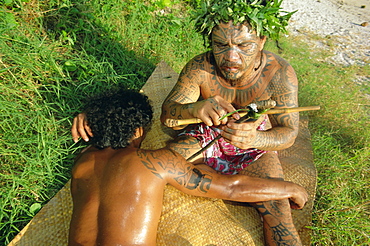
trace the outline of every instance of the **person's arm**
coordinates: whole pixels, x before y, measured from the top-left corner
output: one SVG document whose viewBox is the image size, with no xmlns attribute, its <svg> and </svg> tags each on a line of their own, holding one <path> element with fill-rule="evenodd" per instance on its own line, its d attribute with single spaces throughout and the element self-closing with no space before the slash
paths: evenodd
<svg viewBox="0 0 370 246">
<path fill-rule="evenodd" d="M 293 144 L 298 133 L 299 117 L 299 113 L 287 113 L 285 114 L 270 115 L 270 119 L 272 126 L 272 128 L 266 131 L 256 131 L 257 125 L 253 122 L 238 124 L 230 121 L 223 129 L 222 135 L 225 140 L 242 149 L 255 148 L 265 150 L 279 150 L 288 148 Z M 276 109 L 281 108 L 290 108 L 298 106 L 298 82 L 293 68 L 286 61 L 282 61 L 278 64 L 283 65 L 281 69 L 277 71 L 270 83 L 271 99 L 276 101 Z"/>
<path fill-rule="evenodd" d="M 144 165 L 150 166 L 150 171 L 154 174 L 164 179 L 171 185 L 183 192 L 190 195 L 229 200 L 244 202 L 260 202 L 274 200 L 290 199 L 295 204 L 291 207 L 301 209 L 307 201 L 308 195 L 304 188 L 294 183 L 275 179 L 265 179 L 241 175 L 223 175 L 216 173 L 207 171 L 200 169 L 188 162 L 178 153 L 168 150 L 161 150 L 158 152 L 152 152 L 150 158 L 144 158 L 150 161 L 150 165 L 148 161 Z"/>
<path fill-rule="evenodd" d="M 214 125 L 224 124 L 228 121 L 226 117 L 222 122 L 218 119 L 225 114 L 234 111 L 235 109 L 232 105 L 219 96 L 212 97 L 201 101 L 197 101 L 201 95 L 200 91 L 200 87 L 205 78 L 204 72 L 202 70 L 202 65 L 199 56 L 191 60 L 183 69 L 176 84 L 165 100 L 162 106 L 161 122 L 166 125 L 166 121 L 169 119 L 183 119 L 198 118 L 200 119 L 209 126 Z"/>
</svg>

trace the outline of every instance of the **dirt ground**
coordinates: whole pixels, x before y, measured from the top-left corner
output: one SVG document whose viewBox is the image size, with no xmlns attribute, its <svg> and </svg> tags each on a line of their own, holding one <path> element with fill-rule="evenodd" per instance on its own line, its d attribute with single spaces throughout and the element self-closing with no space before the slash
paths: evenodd
<svg viewBox="0 0 370 246">
<path fill-rule="evenodd" d="M 370 1 L 368 0 L 328 0 L 331 2 L 335 4 L 339 7 L 355 16 L 359 17 L 359 19 L 370 22 Z"/>
<path fill-rule="evenodd" d="M 299 10 L 292 15 L 288 28 L 293 35 L 299 35 L 307 39 L 307 41 L 313 49 L 320 48 L 324 49 L 333 53 L 333 56 L 329 60 L 333 63 L 346 66 L 355 64 L 362 65 L 370 65 L 370 0 L 307 0 L 303 1 L 291 0 L 284 0 L 282 6 L 284 10 L 289 11 Z M 311 34 L 319 35 L 323 39 L 311 39 Z"/>
</svg>

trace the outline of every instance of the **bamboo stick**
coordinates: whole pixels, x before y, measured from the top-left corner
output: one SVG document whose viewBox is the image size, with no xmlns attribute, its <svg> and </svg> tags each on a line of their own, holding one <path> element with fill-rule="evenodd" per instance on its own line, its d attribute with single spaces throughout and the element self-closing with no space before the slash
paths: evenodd
<svg viewBox="0 0 370 246">
<path fill-rule="evenodd" d="M 306 106 L 308 107 L 303 107 L 285 108 L 275 109 L 271 109 L 263 113 L 264 114 L 280 114 L 298 112 L 315 110 L 319 110 L 321 106 Z M 191 124 L 201 123 L 202 121 L 201 119 L 197 118 L 193 118 L 189 119 L 178 119 L 180 120 L 174 119 L 167 119 L 164 124 L 168 127 L 174 127 Z M 240 116 L 242 117 L 248 113 L 249 112 L 239 112 Z"/>
</svg>

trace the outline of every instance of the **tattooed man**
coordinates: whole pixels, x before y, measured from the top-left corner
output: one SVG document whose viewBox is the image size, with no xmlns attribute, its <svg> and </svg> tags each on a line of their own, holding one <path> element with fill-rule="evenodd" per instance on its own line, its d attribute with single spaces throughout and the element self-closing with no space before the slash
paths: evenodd
<svg viewBox="0 0 370 246">
<path fill-rule="evenodd" d="M 145 95 L 131 91 L 117 91 L 102 94 L 89 102 L 85 110 L 88 123 L 93 134 L 91 145 L 76 158 L 72 173 L 71 189 L 73 200 L 73 211 L 69 236 L 69 245 L 155 245 L 158 221 L 161 213 L 164 187 L 169 184 L 186 193 L 192 195 L 246 202 L 258 202 L 272 200 L 290 199 L 293 208 L 302 208 L 307 200 L 307 194 L 304 188 L 292 183 L 273 179 L 265 179 L 243 175 L 227 176 L 203 170 L 201 165 L 195 166 L 189 163 L 179 154 L 171 149 L 147 150 L 140 149 L 140 145 L 152 120 L 152 109 Z"/>
<path fill-rule="evenodd" d="M 264 131 L 264 119 L 254 122 L 248 122 L 239 124 L 235 122 L 240 116 L 235 112 L 232 120 L 225 119 L 219 120 L 223 116 L 238 109 L 247 107 L 250 103 L 271 99 L 276 102 L 276 108 L 298 107 L 298 84 L 294 70 L 284 59 L 263 49 L 267 37 L 258 35 L 248 22 L 236 24 L 230 21 L 221 23 L 213 27 L 211 34 L 211 51 L 197 56 L 187 63 L 183 69 L 176 84 L 163 104 L 161 119 L 164 124 L 170 119 L 183 119 L 196 118 L 200 119 L 205 123 L 188 126 L 170 147 L 185 157 L 189 157 L 210 142 L 218 135 L 223 136 L 219 140 L 195 159 L 192 164 L 203 163 L 224 174 L 243 174 L 280 180 L 284 179 L 283 171 L 276 151 L 290 147 L 294 142 L 298 132 L 299 117 L 298 113 L 271 115 L 270 120 L 272 128 Z M 293 223 L 288 199 L 276 201 L 270 201 L 254 204 L 262 216 L 265 236 L 266 245 L 301 245 L 301 241 Z"/>
</svg>

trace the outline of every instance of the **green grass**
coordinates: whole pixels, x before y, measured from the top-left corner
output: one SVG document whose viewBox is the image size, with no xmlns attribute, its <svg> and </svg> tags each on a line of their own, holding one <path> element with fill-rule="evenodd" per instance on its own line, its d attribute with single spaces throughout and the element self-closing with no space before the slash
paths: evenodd
<svg viewBox="0 0 370 246">
<path fill-rule="evenodd" d="M 85 97 L 108 87 L 121 86 L 129 88 L 140 88 L 148 78 L 159 61 L 164 60 L 178 72 L 195 55 L 204 51 L 202 38 L 194 32 L 187 14 L 188 8 L 182 1 L 130 1 L 108 0 L 74 1 L 64 0 L 38 1 L 34 0 L 24 1 L 0 0 L 0 123 L 0 245 L 7 244 L 28 222 L 34 215 L 63 185 L 70 177 L 70 170 L 74 153 L 84 145 L 73 143 L 69 131 L 72 119 L 81 108 Z M 315 161 L 318 171 L 318 188 L 313 217 L 313 245 L 365 245 L 370 243 L 369 196 L 370 137 L 369 124 L 369 100 L 363 96 L 370 91 L 369 85 L 359 85 L 352 81 L 356 75 L 370 75 L 370 66 L 359 67 L 355 66 L 347 67 L 334 66 L 323 62 L 328 52 L 313 50 L 297 38 L 283 38 L 281 44 L 284 50 L 281 55 L 291 63 L 296 70 L 300 84 L 300 106 L 321 105 L 321 111 L 304 113 L 309 116 Z M 278 52 L 274 44 L 269 42 L 267 49 Z"/>
</svg>

